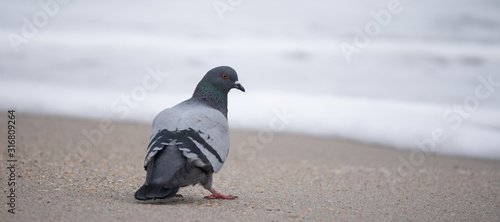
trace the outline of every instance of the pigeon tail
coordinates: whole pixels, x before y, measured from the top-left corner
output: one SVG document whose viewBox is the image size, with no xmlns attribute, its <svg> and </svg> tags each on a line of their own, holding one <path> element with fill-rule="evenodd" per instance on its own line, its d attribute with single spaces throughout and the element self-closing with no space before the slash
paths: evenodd
<svg viewBox="0 0 500 222">
<path fill-rule="evenodd" d="M 135 198 L 138 200 L 162 199 L 163 199 L 175 196 L 179 189 L 178 187 L 173 189 L 167 189 L 165 188 L 161 185 L 144 185 L 140 188 L 139 188 L 135 194 Z"/>
<path fill-rule="evenodd" d="M 179 191 L 179 186 L 169 186 L 169 182 L 178 170 L 186 163 L 186 159 L 179 150 L 176 145 L 165 145 L 148 163 L 146 168 L 147 172 L 146 183 L 135 193 L 135 198 L 139 200 L 160 199 L 171 197 L 175 195 Z"/>
</svg>

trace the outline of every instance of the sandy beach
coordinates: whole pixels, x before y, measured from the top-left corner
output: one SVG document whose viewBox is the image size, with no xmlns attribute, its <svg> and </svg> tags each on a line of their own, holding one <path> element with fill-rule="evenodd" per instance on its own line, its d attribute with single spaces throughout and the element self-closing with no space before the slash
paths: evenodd
<svg viewBox="0 0 500 222">
<path fill-rule="evenodd" d="M 258 139 L 258 132 L 232 131 L 230 156 L 221 171 L 214 178 L 214 187 L 222 193 L 239 196 L 237 200 L 209 200 L 202 198 L 210 193 L 199 186 L 182 188 L 179 193 L 185 197 L 143 202 L 134 200 L 133 194 L 145 179 L 145 172 L 142 166 L 150 132 L 150 125 L 134 123 L 105 123 L 98 121 L 53 117 L 24 115 L 20 113 L 16 119 L 16 156 L 15 215 L 8 212 L 10 208 L 6 203 L 10 194 L 6 179 L 9 175 L 6 149 L 7 115 L 1 115 L 2 159 L 3 165 L 0 169 L 2 204 L 0 216 L 3 221 L 345 221 L 500 221 L 500 161 L 435 155 L 418 155 L 409 151 L 392 149 L 336 139 L 311 137 L 300 135 L 274 134 L 265 141 L 257 140 L 258 146 L 249 145 L 253 137 Z M 409 164 L 402 164 L 406 159 Z"/>
</svg>

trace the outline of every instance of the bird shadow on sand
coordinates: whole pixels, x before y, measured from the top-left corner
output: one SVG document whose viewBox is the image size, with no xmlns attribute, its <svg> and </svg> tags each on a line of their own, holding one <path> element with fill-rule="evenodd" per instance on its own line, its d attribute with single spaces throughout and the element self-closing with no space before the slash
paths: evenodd
<svg viewBox="0 0 500 222">
<path fill-rule="evenodd" d="M 138 200 L 134 198 L 133 194 L 128 194 L 126 198 L 123 201 L 134 204 L 145 205 L 196 205 L 207 204 L 213 202 L 214 200 L 205 199 L 204 197 L 198 196 L 186 196 L 186 195 L 182 197 L 172 197 L 164 199 L 145 200 L 145 201 Z"/>
<path fill-rule="evenodd" d="M 150 205 L 172 205 L 191 204 L 200 204 L 204 202 L 202 201 L 210 201 L 203 198 L 182 197 L 173 197 L 171 198 L 163 199 L 149 200 L 145 201 L 141 201 L 134 199 L 131 201 L 135 204 Z"/>
</svg>

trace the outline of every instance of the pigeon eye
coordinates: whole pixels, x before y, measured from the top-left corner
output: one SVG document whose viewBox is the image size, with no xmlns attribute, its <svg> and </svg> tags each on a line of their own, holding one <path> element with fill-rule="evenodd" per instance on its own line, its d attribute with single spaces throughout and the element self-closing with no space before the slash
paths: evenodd
<svg viewBox="0 0 500 222">
<path fill-rule="evenodd" d="M 228 77 L 228 75 L 226 74 L 222 74 L 222 78 L 225 79 L 229 78 Z"/>
</svg>

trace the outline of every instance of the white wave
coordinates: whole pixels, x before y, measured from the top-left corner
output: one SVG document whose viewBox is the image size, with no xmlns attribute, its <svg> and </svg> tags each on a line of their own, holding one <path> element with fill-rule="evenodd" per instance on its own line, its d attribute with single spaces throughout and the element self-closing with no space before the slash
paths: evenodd
<svg viewBox="0 0 500 222">
<path fill-rule="evenodd" d="M 444 111 L 454 108 L 439 104 L 395 101 L 369 98 L 346 97 L 271 91 L 248 92 L 244 94 L 235 90 L 230 93 L 229 120 L 232 129 L 250 129 L 258 132 L 291 133 L 342 138 L 395 147 L 410 149 L 420 149 L 417 142 L 433 138 L 433 131 L 438 128 L 442 130 L 447 138 L 444 142 L 436 143 L 434 152 L 492 159 L 500 159 L 500 118 L 498 118 L 498 110 L 481 109 L 471 112 L 471 116 L 463 119 L 462 124 L 455 130 L 453 124 L 443 118 Z M 113 109 L 114 101 L 120 100 L 123 92 L 107 90 L 79 88 L 56 85 L 20 82 L 1 82 L 0 87 L 7 92 L 17 90 L 16 97 L 1 94 L 2 108 L 14 108 L 20 113 L 26 113 L 60 115 L 75 117 L 90 118 L 98 120 L 107 118 L 117 121 L 137 121 L 149 124 L 158 112 L 190 97 L 190 93 L 178 94 L 151 91 L 144 100 L 134 102 L 138 106 L 130 106 L 120 102 L 121 107 L 130 112 L 115 111 L 124 109 Z M 15 104 L 15 107 L 6 107 L 5 104 Z M 279 120 L 285 115 L 285 121 Z"/>
</svg>

